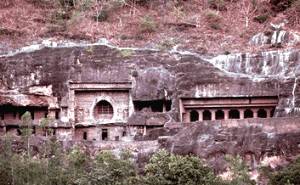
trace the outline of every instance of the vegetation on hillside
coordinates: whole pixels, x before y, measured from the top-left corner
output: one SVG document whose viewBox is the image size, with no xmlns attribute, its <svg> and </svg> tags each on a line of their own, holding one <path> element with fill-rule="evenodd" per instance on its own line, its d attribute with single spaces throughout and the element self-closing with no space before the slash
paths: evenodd
<svg viewBox="0 0 300 185">
<path fill-rule="evenodd" d="M 232 174 L 230 180 L 222 180 L 214 174 L 213 170 L 197 157 L 191 156 L 183 156 L 172 154 L 164 150 L 159 151 L 153 155 L 143 170 L 137 169 L 134 159 L 129 151 L 122 151 L 120 155 L 115 155 L 109 151 L 100 151 L 94 156 L 89 155 L 79 148 L 75 147 L 69 151 L 64 151 L 61 146 L 60 142 L 53 137 L 49 137 L 43 145 L 43 149 L 37 154 L 32 147 L 27 148 L 27 138 L 23 138 L 24 140 L 22 150 L 14 151 L 13 138 L 8 135 L 2 138 L 0 150 L 0 184 L 7 185 L 140 185 L 238 185 L 253 185 L 256 183 L 250 179 L 248 175 L 248 169 L 241 158 L 237 157 L 227 157 L 229 164 L 229 168 Z M 270 185 L 295 185 L 299 184 L 300 171 L 299 167 L 300 161 L 299 158 L 295 163 L 278 172 L 271 173 L 270 177 Z"/>
<path fill-rule="evenodd" d="M 45 38 L 68 39 L 97 41 L 99 38 L 103 37 L 108 39 L 117 45 L 130 46 L 144 46 L 150 42 L 159 45 L 160 40 L 169 40 L 175 38 L 182 47 L 189 47 L 202 52 L 222 52 L 232 50 L 247 49 L 250 37 L 254 35 L 258 32 L 264 32 L 268 27 L 270 22 L 280 23 L 285 20 L 288 20 L 287 28 L 299 30 L 300 0 L 286 0 L 282 1 L 274 0 L 174 0 L 165 1 L 155 0 L 33 0 L 2 0 L 0 3 L 0 50 L 13 47 L 17 47 L 25 43 L 34 41 Z"/>
</svg>

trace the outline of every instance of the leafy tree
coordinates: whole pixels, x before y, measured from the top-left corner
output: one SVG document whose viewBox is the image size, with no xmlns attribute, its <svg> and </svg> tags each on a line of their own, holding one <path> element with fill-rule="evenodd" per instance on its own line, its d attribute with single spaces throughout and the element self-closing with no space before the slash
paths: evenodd
<svg viewBox="0 0 300 185">
<path fill-rule="evenodd" d="M 205 185 L 220 184 L 210 168 L 204 165 L 202 161 L 197 157 L 187 156 L 183 156 L 171 154 L 165 150 L 161 150 L 152 156 L 150 160 L 149 164 L 146 165 L 145 169 L 146 175 L 144 179 L 145 184 L 152 185 Z"/>
<path fill-rule="evenodd" d="M 88 163 L 89 159 L 87 155 L 78 147 L 74 147 L 68 155 L 67 158 L 68 163 L 67 172 L 67 184 L 77 185 L 82 185 L 87 183 L 87 177 Z"/>
<path fill-rule="evenodd" d="M 300 184 L 300 158 L 298 158 L 295 162 L 291 164 L 287 167 L 279 171 L 272 174 L 270 178 L 270 184 L 273 185 L 296 185 Z"/>
<path fill-rule="evenodd" d="M 3 138 L 3 143 L 0 149 L 0 184 L 7 185 L 12 184 L 12 180 L 14 175 L 14 171 L 12 165 L 11 165 L 13 153 L 12 152 L 12 138 L 9 136 L 5 136 L 4 140 Z"/>
<path fill-rule="evenodd" d="M 247 166 L 240 156 L 232 157 L 234 156 L 226 156 L 226 158 L 225 158 L 229 163 L 230 164 L 229 167 L 230 171 L 233 173 L 231 182 L 228 184 L 233 185 L 254 185 L 256 184 L 255 181 L 251 180 L 248 174 L 248 168 Z"/>
<path fill-rule="evenodd" d="M 26 111 L 21 117 L 22 123 L 21 127 L 23 128 L 21 130 L 22 136 L 26 144 L 27 152 L 27 156 L 30 157 L 30 137 L 32 133 L 32 123 L 33 125 L 31 114 L 30 112 Z"/>
<path fill-rule="evenodd" d="M 135 168 L 134 167 L 132 160 L 131 162 L 131 157 L 132 157 L 129 152 L 125 151 L 121 154 L 120 158 L 117 157 L 110 152 L 108 151 L 104 151 L 97 154 L 97 155 L 94 162 L 93 168 L 89 175 L 90 184 L 95 185 L 99 184 L 104 185 L 123 185 L 136 184 L 138 180 Z"/>
</svg>

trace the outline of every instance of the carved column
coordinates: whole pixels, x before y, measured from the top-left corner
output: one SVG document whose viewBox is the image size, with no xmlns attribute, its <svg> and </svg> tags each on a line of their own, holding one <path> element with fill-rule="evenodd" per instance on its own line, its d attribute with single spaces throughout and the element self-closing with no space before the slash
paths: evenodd
<svg viewBox="0 0 300 185">
<path fill-rule="evenodd" d="M 267 113 L 267 118 L 270 118 L 271 117 L 271 113 L 272 109 L 265 109 Z"/>
<path fill-rule="evenodd" d="M 183 114 L 184 120 L 183 122 L 191 122 L 190 117 L 190 112 L 188 111 L 187 110 L 184 114 L 183 112 L 184 116 Z"/>
<path fill-rule="evenodd" d="M 197 110 L 199 115 L 199 121 L 203 121 L 203 110 Z"/>
<path fill-rule="evenodd" d="M 216 120 L 216 110 L 213 109 L 209 111 L 211 111 L 211 120 L 214 120 L 212 121 Z"/>
<path fill-rule="evenodd" d="M 143 135 L 144 137 L 147 133 L 146 125 L 145 127 L 144 125 L 143 131 Z"/>
<path fill-rule="evenodd" d="M 164 101 L 163 103 L 163 113 L 167 112 L 166 111 L 166 105 Z"/>
<path fill-rule="evenodd" d="M 240 119 L 244 119 L 245 118 L 244 115 L 244 110 L 242 109 L 238 109 L 240 113 Z"/>
<path fill-rule="evenodd" d="M 258 118 L 258 109 L 256 108 L 251 110 L 253 111 L 253 118 Z"/>
<path fill-rule="evenodd" d="M 223 110 L 224 112 L 224 120 L 228 120 L 229 118 L 229 109 L 225 109 Z"/>
</svg>

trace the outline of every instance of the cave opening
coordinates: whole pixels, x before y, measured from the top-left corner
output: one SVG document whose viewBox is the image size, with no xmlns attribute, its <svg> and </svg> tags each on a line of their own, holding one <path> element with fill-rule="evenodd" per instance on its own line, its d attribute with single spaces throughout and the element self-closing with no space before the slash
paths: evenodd
<svg viewBox="0 0 300 185">
<path fill-rule="evenodd" d="M 240 114 L 239 110 L 235 109 L 231 109 L 229 112 L 229 118 L 232 119 L 240 119 Z"/>
<path fill-rule="evenodd" d="M 87 140 L 87 132 L 83 132 L 83 140 Z"/>
<path fill-rule="evenodd" d="M 212 119 L 212 115 L 210 111 L 208 110 L 204 110 L 203 113 L 203 120 L 211 120 Z"/>
<path fill-rule="evenodd" d="M 190 121 L 192 122 L 199 121 L 199 114 L 196 110 L 192 110 L 190 113 Z"/>
<path fill-rule="evenodd" d="M 101 137 L 103 141 L 107 141 L 108 139 L 108 129 L 102 129 L 101 132 Z"/>
<path fill-rule="evenodd" d="M 257 116 L 260 118 L 267 118 L 267 113 L 265 109 L 259 109 L 257 113 Z"/>
<path fill-rule="evenodd" d="M 220 110 L 217 110 L 216 113 L 216 120 L 223 120 L 225 115 L 224 116 L 224 111 Z"/>
<path fill-rule="evenodd" d="M 171 100 L 153 100 L 149 101 L 135 101 L 133 102 L 134 104 L 135 111 L 141 111 L 147 109 L 153 112 L 163 112 L 167 111 L 167 112 L 171 110 L 172 103 Z"/>
<path fill-rule="evenodd" d="M 253 118 L 253 111 L 249 109 L 246 109 L 244 112 L 244 118 Z"/>
</svg>

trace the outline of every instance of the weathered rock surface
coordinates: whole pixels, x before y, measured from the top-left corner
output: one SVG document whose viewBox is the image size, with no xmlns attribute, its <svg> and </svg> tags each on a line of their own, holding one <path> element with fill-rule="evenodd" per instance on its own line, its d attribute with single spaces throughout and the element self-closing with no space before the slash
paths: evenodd
<svg viewBox="0 0 300 185">
<path fill-rule="evenodd" d="M 160 139 L 161 147 L 167 148 L 169 151 L 180 154 L 194 154 L 208 160 L 217 170 L 224 170 L 224 158 L 225 154 L 240 155 L 247 161 L 248 159 L 254 169 L 265 158 L 269 156 L 279 156 L 283 158 L 287 158 L 299 154 L 300 150 L 300 118 L 270 118 L 268 119 L 254 119 L 222 121 L 212 121 L 185 125 L 185 127 L 176 134 L 168 138 L 164 137 Z"/>
<path fill-rule="evenodd" d="M 163 52 L 149 49 L 118 48 L 102 44 L 66 47 L 46 47 L 30 52 L 22 52 L 4 55 L 0 59 L 0 90 L 5 91 L 9 90 L 21 93 L 33 92 L 33 86 L 47 86 L 52 85 L 53 95 L 57 97 L 60 104 L 62 99 L 67 101 L 68 81 L 83 82 L 120 82 L 129 81 L 133 82 L 132 96 L 134 100 L 154 100 L 167 98 L 172 100 L 172 111 L 176 113 L 178 109 L 178 97 L 243 96 L 279 96 L 281 102 L 276 111 L 276 116 L 297 115 L 300 105 L 298 98 L 300 93 L 298 75 L 300 59 L 298 50 L 290 50 L 266 52 L 251 54 L 240 54 L 222 55 L 210 58 L 186 51 L 179 51 L 175 49 Z"/>
</svg>

